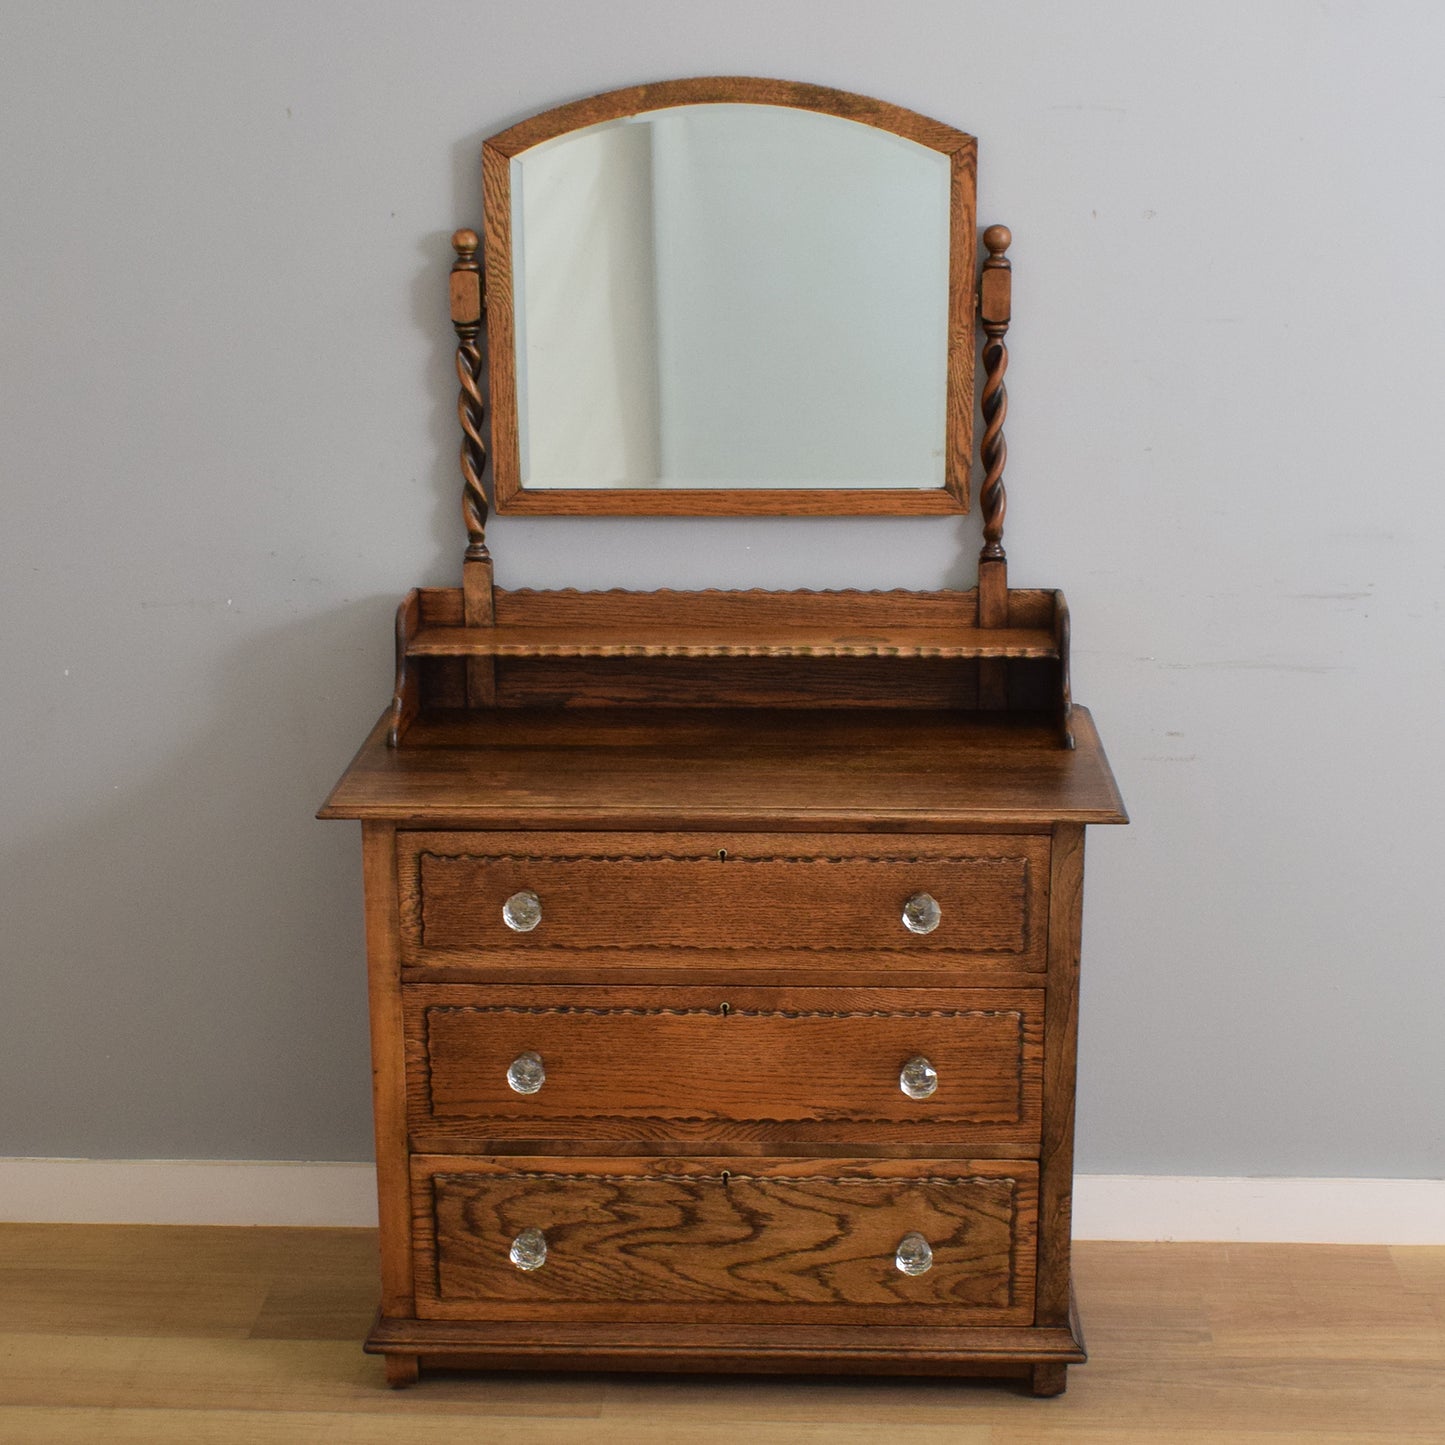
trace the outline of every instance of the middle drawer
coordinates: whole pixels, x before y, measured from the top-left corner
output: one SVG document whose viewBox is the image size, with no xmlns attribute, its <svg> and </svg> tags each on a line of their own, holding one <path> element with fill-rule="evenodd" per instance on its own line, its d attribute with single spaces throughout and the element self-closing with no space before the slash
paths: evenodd
<svg viewBox="0 0 1445 1445">
<path fill-rule="evenodd" d="M 409 985 L 404 988 L 409 1127 L 414 1147 L 434 1152 L 480 1152 L 521 1141 L 722 1141 L 1001 1146 L 1026 1154 L 1039 1139 L 1044 992 L 1036 989 L 950 989 Z"/>
</svg>

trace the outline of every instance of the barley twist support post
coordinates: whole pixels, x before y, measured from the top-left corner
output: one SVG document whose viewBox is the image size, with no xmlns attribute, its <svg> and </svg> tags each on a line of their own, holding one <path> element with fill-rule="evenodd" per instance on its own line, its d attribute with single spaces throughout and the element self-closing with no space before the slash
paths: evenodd
<svg viewBox="0 0 1445 1445">
<path fill-rule="evenodd" d="M 985 426 L 979 450 L 986 473 L 980 491 L 984 543 L 979 561 L 978 620 L 980 627 L 1003 628 L 1010 624 L 1006 556 L 1002 543 L 1006 504 L 1003 474 L 1008 452 L 1003 431 L 1007 410 L 1007 396 L 1004 379 L 1009 357 L 1005 341 L 1011 315 L 1011 267 L 1005 253 L 1012 239 L 1008 228 L 997 224 L 984 231 L 983 242 L 988 253 L 982 268 L 979 287 L 979 319 L 986 336 L 982 354 L 985 376 L 980 400 Z M 1008 668 L 1004 661 L 980 664 L 980 706 L 991 710 L 1008 707 Z"/>
<path fill-rule="evenodd" d="M 486 459 L 486 443 L 483 434 L 484 408 L 481 389 L 482 355 L 480 342 L 483 314 L 482 268 L 477 257 L 480 240 L 475 230 L 461 229 L 453 234 L 452 243 L 456 256 L 450 275 L 451 318 L 457 335 L 456 370 L 459 385 L 457 411 L 462 433 L 459 462 L 463 480 L 463 513 L 468 539 L 463 566 L 464 622 L 469 626 L 490 626 L 494 619 L 492 560 L 484 538 L 489 508 L 481 481 Z M 495 668 L 491 658 L 469 658 L 466 664 L 468 706 L 488 706 L 495 700 Z"/>
<path fill-rule="evenodd" d="M 1007 502 L 1003 476 L 1008 454 L 1003 429 L 1007 414 L 1007 395 L 1005 379 L 1009 359 L 1005 339 L 1010 323 L 1011 299 L 1011 265 L 1005 254 L 1012 238 L 1007 226 L 990 226 L 982 237 L 988 252 L 980 280 L 980 320 L 987 339 L 983 349 L 985 376 L 980 405 L 986 425 L 979 449 L 986 473 L 979 496 L 984 520 L 984 544 L 981 561 L 1006 561 L 1002 540 Z"/>
<path fill-rule="evenodd" d="M 452 243 L 456 256 L 449 281 L 452 319 L 458 339 L 455 364 L 459 385 L 457 406 L 458 418 L 463 434 L 460 451 L 460 466 L 463 478 L 463 514 L 468 536 L 467 560 L 489 561 L 485 538 L 488 507 L 481 480 L 487 452 L 481 429 L 485 413 L 480 384 L 482 365 L 480 338 L 482 319 L 482 286 L 480 265 L 476 255 L 480 242 L 476 232 L 464 229 L 453 234 Z"/>
</svg>

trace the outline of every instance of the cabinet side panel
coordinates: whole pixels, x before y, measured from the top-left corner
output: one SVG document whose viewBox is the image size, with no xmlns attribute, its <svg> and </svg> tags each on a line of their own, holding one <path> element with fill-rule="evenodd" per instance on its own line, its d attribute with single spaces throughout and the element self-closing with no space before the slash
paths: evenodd
<svg viewBox="0 0 1445 1445">
<path fill-rule="evenodd" d="M 1045 1009 L 1044 1098 L 1043 1104 L 1036 1325 L 1065 1326 L 1069 1323 L 1070 1292 L 1071 1222 L 1079 977 L 1084 850 L 1084 827 L 1060 824 L 1055 828 L 1051 862 L 1047 987 Z"/>
<path fill-rule="evenodd" d="M 385 824 L 363 823 L 363 863 L 380 1238 L 383 1315 L 406 1316 L 414 1312 L 405 1081 L 405 1053 L 400 980 L 399 920 L 394 826 Z"/>
</svg>

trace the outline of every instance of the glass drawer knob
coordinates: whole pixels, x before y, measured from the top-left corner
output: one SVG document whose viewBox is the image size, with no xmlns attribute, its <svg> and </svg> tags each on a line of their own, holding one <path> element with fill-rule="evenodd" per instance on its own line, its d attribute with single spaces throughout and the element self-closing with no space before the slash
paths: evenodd
<svg viewBox="0 0 1445 1445">
<path fill-rule="evenodd" d="M 935 899 L 927 892 L 917 894 L 907 900 L 902 910 L 902 922 L 909 931 L 916 934 L 929 934 L 937 928 L 941 920 L 941 908 Z"/>
<path fill-rule="evenodd" d="M 895 1264 L 898 1270 L 908 1276 L 917 1276 L 925 1273 L 933 1266 L 933 1252 L 925 1237 L 915 1232 L 905 1236 L 898 1245 L 895 1255 Z"/>
<path fill-rule="evenodd" d="M 545 1264 L 547 1256 L 547 1246 L 544 1234 L 540 1229 L 530 1228 L 524 1230 L 513 1240 L 509 1252 L 510 1262 L 521 1271 L 528 1272 L 539 1269 Z"/>
<path fill-rule="evenodd" d="M 502 913 L 505 924 L 514 931 L 524 933 L 534 930 L 542 921 L 542 904 L 537 894 L 528 889 L 515 893 L 507 899 L 503 906 Z"/>
<path fill-rule="evenodd" d="M 529 1095 L 539 1092 L 546 1080 L 545 1066 L 540 1055 L 534 1051 L 526 1051 L 513 1060 L 507 1070 L 506 1077 L 509 1087 L 518 1094 Z"/>
<path fill-rule="evenodd" d="M 907 1061 L 900 1071 L 899 1082 L 902 1093 L 913 1099 L 926 1099 L 935 1093 L 939 1083 L 937 1071 L 925 1056 L 915 1056 Z"/>
</svg>

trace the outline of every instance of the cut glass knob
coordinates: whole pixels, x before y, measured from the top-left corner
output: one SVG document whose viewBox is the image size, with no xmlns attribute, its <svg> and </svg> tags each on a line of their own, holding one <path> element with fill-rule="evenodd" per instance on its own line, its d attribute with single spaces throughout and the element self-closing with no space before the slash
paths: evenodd
<svg viewBox="0 0 1445 1445">
<path fill-rule="evenodd" d="M 898 1270 L 906 1275 L 917 1276 L 925 1273 L 933 1266 L 933 1250 L 923 1235 L 915 1232 L 905 1236 L 898 1245 L 895 1255 L 895 1264 Z"/>
<path fill-rule="evenodd" d="M 520 933 L 530 932 L 538 926 L 542 920 L 542 904 L 537 894 L 529 890 L 524 890 L 513 894 L 505 902 L 502 911 L 504 921 L 509 928 Z"/>
<path fill-rule="evenodd" d="M 541 1089 L 546 1080 L 545 1066 L 540 1055 L 534 1051 L 526 1051 L 513 1060 L 506 1073 L 507 1083 L 512 1090 L 523 1095 L 535 1094 Z"/>
<path fill-rule="evenodd" d="M 901 1090 L 911 1099 L 924 1099 L 930 1097 L 938 1088 L 938 1073 L 931 1063 L 925 1056 L 915 1056 L 905 1063 L 900 1072 L 899 1081 Z"/>
<path fill-rule="evenodd" d="M 540 1268 L 545 1264 L 547 1256 L 547 1245 L 543 1232 L 535 1227 L 523 1230 L 513 1241 L 509 1251 L 510 1262 L 518 1269 L 527 1272 L 533 1271 Z"/>
<path fill-rule="evenodd" d="M 902 922 L 907 929 L 916 934 L 927 934 L 932 932 L 938 927 L 941 920 L 941 908 L 935 899 L 927 892 L 917 894 L 907 900 L 902 910 Z"/>
</svg>

